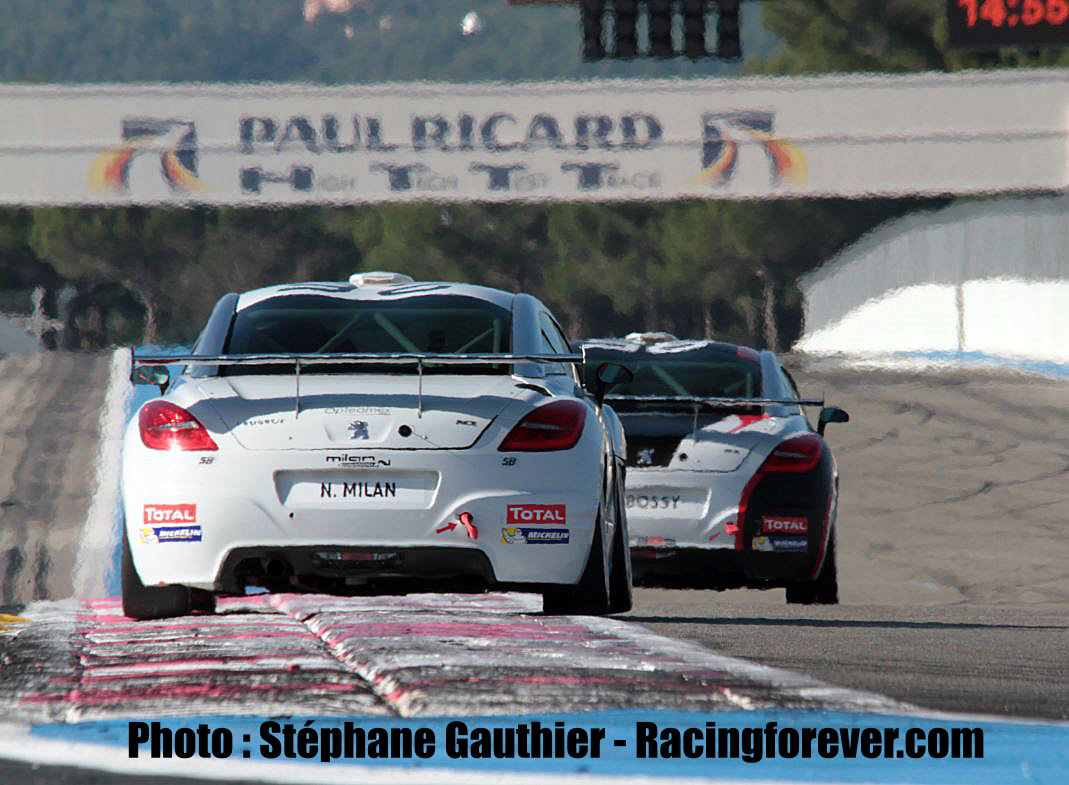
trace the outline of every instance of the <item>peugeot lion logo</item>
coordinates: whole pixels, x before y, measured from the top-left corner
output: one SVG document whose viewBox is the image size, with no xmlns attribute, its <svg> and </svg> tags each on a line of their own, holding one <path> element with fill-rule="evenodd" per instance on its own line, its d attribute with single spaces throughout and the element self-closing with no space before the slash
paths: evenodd
<svg viewBox="0 0 1069 785">
<path fill-rule="evenodd" d="M 367 421 L 355 420 L 348 425 L 348 429 L 351 433 L 351 439 L 369 439 L 368 429 L 368 425 Z"/>
</svg>

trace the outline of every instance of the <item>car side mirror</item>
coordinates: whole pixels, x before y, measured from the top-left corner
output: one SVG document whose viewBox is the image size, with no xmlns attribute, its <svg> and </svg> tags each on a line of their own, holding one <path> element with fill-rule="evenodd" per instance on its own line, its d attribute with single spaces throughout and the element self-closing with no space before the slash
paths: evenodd
<svg viewBox="0 0 1069 785">
<path fill-rule="evenodd" d="M 827 425 L 830 423 L 844 423 L 849 422 L 850 418 L 849 414 L 844 410 L 838 407 L 830 406 L 821 409 L 818 422 L 818 434 L 823 436 Z"/>
<path fill-rule="evenodd" d="M 134 385 L 149 384 L 158 385 L 161 395 L 165 393 L 170 383 L 170 373 L 167 367 L 163 366 L 147 366 L 143 365 L 134 367 L 131 373 L 131 380 Z"/>
<path fill-rule="evenodd" d="M 630 369 L 617 363 L 605 362 L 598 366 L 596 373 L 596 384 L 593 393 L 598 405 L 602 404 L 609 389 L 614 386 L 628 383 L 634 379 L 634 374 Z"/>
</svg>

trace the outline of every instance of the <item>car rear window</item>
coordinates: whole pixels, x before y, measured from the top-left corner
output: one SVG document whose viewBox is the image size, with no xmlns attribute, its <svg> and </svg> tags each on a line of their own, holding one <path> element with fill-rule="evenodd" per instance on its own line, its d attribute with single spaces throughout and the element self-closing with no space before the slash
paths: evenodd
<svg viewBox="0 0 1069 785">
<path fill-rule="evenodd" d="M 226 354 L 297 353 L 509 353 L 511 340 L 511 314 L 507 309 L 477 298 L 452 295 L 429 295 L 387 300 L 349 300 L 333 297 L 303 294 L 272 297 L 236 312 L 225 347 Z M 302 366 L 302 373 L 414 373 L 417 366 L 381 364 Z M 426 363 L 424 373 L 477 374 L 510 372 L 507 365 L 447 365 Z M 223 375 L 279 373 L 293 373 L 293 365 L 223 367 Z"/>
<path fill-rule="evenodd" d="M 760 364 L 727 351 L 706 351 L 700 353 L 672 354 L 653 354 L 644 352 L 630 355 L 622 353 L 598 358 L 597 362 L 608 361 L 617 362 L 630 368 L 635 376 L 632 382 L 615 386 L 610 390 L 609 396 L 672 396 L 710 398 L 719 397 L 759 397 L 762 389 Z"/>
</svg>

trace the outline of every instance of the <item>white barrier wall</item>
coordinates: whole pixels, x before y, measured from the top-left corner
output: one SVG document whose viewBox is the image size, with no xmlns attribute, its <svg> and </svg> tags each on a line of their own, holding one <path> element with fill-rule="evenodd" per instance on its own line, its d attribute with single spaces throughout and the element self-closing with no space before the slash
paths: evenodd
<svg viewBox="0 0 1069 785">
<path fill-rule="evenodd" d="M 1069 281 L 1035 282 L 1008 278 L 966 282 L 961 288 L 959 312 L 957 287 L 942 285 L 926 285 L 911 287 L 865 304 L 849 314 L 836 326 L 805 335 L 794 347 L 798 350 L 811 353 L 880 354 L 899 352 L 980 352 L 990 355 L 1069 363 Z"/>
<path fill-rule="evenodd" d="M 857 354 L 919 349 L 938 351 L 954 351 L 958 349 L 958 314 L 956 306 L 956 287 L 936 284 L 922 284 L 894 291 L 864 303 L 831 326 L 806 333 L 795 345 L 795 349 L 812 353 L 839 352 Z"/>
<path fill-rule="evenodd" d="M 1066 188 L 1069 70 L 1040 70 L 899 76 L 460 85 L 425 84 L 326 88 L 307 85 L 0 86 L 0 204 L 259 203 L 369 202 L 389 200 L 592 200 L 969 193 Z"/>
<path fill-rule="evenodd" d="M 805 332 L 794 348 L 806 352 L 865 354 L 908 351 L 969 352 L 1069 363 L 1069 198 L 1048 198 L 1004 199 L 953 206 L 938 212 L 908 216 L 873 233 L 800 282 L 805 299 Z"/>
<path fill-rule="evenodd" d="M 1053 281 L 999 280 L 970 281 L 963 286 L 965 349 L 1006 356 L 1020 356 L 1069 363 L 1069 280 Z"/>
</svg>

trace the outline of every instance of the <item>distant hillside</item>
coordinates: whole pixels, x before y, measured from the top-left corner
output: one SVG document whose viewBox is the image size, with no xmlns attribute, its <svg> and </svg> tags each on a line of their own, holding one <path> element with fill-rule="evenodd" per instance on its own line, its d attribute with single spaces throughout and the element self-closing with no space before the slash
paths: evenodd
<svg viewBox="0 0 1069 785">
<path fill-rule="evenodd" d="M 307 81 L 319 83 L 349 83 L 416 80 L 455 81 L 701 76 L 734 73 L 740 66 L 710 59 L 694 63 L 686 60 L 582 63 L 578 11 L 574 6 L 511 7 L 498 0 L 166 0 L 4 0 L 4 23 L 0 28 L 0 82 L 245 81 Z M 759 4 L 744 4 L 744 45 L 748 55 L 768 56 L 777 43 L 761 26 Z M 465 37 L 460 32 L 461 18 L 474 9 L 485 23 L 481 35 Z M 347 8 L 344 13 L 331 13 L 323 8 Z"/>
</svg>

